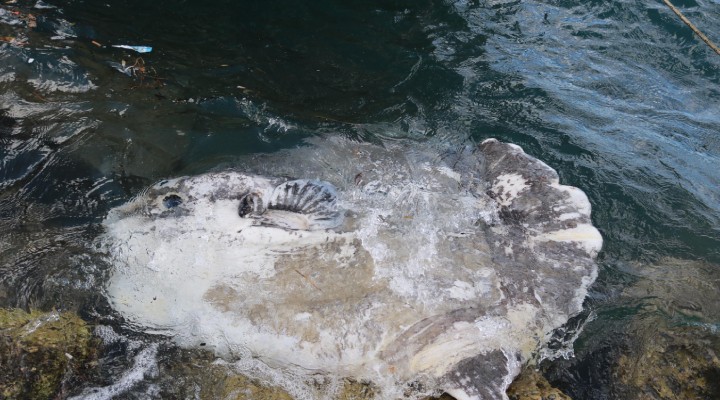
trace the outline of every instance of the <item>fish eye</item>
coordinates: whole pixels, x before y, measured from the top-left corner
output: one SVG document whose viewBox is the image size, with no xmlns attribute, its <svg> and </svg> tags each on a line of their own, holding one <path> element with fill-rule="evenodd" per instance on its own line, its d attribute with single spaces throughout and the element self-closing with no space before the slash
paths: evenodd
<svg viewBox="0 0 720 400">
<path fill-rule="evenodd" d="M 172 194 L 167 196 L 163 199 L 163 204 L 166 208 L 171 209 L 169 208 L 174 208 L 182 204 L 182 198 L 176 194 Z"/>
<path fill-rule="evenodd" d="M 259 215 L 264 212 L 262 201 L 262 199 L 259 194 L 255 193 L 250 193 L 240 198 L 240 204 L 238 209 L 238 213 L 240 217 L 244 217 L 248 216 Z"/>
</svg>

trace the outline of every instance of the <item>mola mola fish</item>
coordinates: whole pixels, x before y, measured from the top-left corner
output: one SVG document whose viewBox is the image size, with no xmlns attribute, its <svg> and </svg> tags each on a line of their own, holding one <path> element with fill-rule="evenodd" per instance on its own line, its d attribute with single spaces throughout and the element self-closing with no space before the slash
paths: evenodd
<svg viewBox="0 0 720 400">
<path fill-rule="evenodd" d="M 287 389 L 294 397 L 317 397 L 310 389 L 300 390 L 299 380 L 323 375 L 374 383 L 381 399 L 446 392 L 458 399 L 501 399 L 522 365 L 545 347 L 553 331 L 581 310 L 582 302 L 598 271 L 594 260 L 603 242 L 590 220 L 590 203 L 582 190 L 560 184 L 556 171 L 516 146 L 492 139 L 442 152 L 428 144 L 391 140 L 379 145 L 334 138 L 310 139 L 306 146 L 248 159 L 233 169 L 161 181 L 107 215 L 101 240 L 113 269 L 104 290 L 113 308 L 138 330 L 169 335 L 179 346 L 209 348 L 225 359 L 236 359 L 244 373 L 262 375 Z"/>
</svg>

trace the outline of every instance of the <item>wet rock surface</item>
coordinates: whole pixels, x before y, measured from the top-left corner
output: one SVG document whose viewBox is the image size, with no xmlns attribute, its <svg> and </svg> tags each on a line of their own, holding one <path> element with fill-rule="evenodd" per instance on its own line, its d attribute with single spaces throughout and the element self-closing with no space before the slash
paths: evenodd
<svg viewBox="0 0 720 400">
<path fill-rule="evenodd" d="M 542 374 L 532 366 L 527 366 L 513 382 L 508 389 L 507 394 L 510 400 L 572 400 L 571 398 L 558 389 L 552 386 Z"/>
<path fill-rule="evenodd" d="M 720 397 L 720 335 L 718 330 L 720 318 L 720 277 L 717 266 L 701 262 L 673 259 L 662 259 L 657 264 L 641 267 L 638 282 L 626 289 L 625 295 L 642 299 L 643 312 L 629 324 L 627 348 L 619 357 L 614 368 L 614 376 L 627 399 L 648 399 L 659 400 L 682 399 L 711 399 Z"/>
</svg>

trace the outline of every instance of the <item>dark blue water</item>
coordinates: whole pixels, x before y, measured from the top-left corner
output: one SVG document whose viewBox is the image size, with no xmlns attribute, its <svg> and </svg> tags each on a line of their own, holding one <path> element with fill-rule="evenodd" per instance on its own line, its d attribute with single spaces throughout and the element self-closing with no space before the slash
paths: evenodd
<svg viewBox="0 0 720 400">
<path fill-rule="evenodd" d="M 654 341 L 636 333 L 660 326 L 694 326 L 710 348 L 719 347 L 720 253 L 720 57 L 694 35 L 661 1 L 485 1 L 344 1 L 274 1 L 56 1 L 48 3 L 19 0 L 0 8 L 0 306 L 76 309 L 91 318 L 111 319 L 96 288 L 102 277 L 87 249 L 105 213 L 160 177 L 201 172 L 231 164 L 243 155 L 296 146 L 309 136 L 342 135 L 365 141 L 399 137 L 423 140 L 435 136 L 454 144 L 494 137 L 515 143 L 559 171 L 561 182 L 583 188 L 593 204 L 593 221 L 605 237 L 600 276 L 586 303 L 588 322 L 575 344 L 575 358 L 555 361 L 546 371 L 553 382 L 576 398 L 632 398 L 614 373 L 619 354 Z M 675 3 L 712 41 L 720 42 L 720 2 L 683 0 Z M 149 55 L 113 48 L 112 44 L 152 45 Z"/>
</svg>

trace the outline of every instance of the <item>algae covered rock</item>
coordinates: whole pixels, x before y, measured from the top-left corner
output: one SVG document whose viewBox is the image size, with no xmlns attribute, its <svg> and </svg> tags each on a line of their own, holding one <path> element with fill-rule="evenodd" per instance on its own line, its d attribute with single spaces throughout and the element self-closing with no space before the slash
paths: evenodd
<svg viewBox="0 0 720 400">
<path fill-rule="evenodd" d="M 0 385 L 0 398 L 19 398 L 46 399 L 63 395 L 68 387 L 83 374 L 87 362 L 94 357 L 92 334 L 84 321 L 72 313 L 47 312 L 33 311 L 29 313 L 18 309 L 0 309 Z"/>
<path fill-rule="evenodd" d="M 167 379 L 167 384 L 161 384 L 165 389 L 160 396 L 164 398 L 185 398 L 243 400 L 261 399 L 266 400 L 292 400 L 296 398 L 280 387 L 269 382 L 249 377 L 235 370 L 232 365 L 218 359 L 208 352 L 173 348 L 168 351 L 176 353 L 169 358 L 167 363 L 161 365 L 163 379 Z M 375 399 L 375 389 L 371 384 L 345 379 L 341 379 L 335 382 L 317 381 L 318 386 L 333 386 L 331 398 L 337 400 L 366 400 Z"/>
<path fill-rule="evenodd" d="M 627 387 L 628 398 L 661 400 L 682 399 L 705 399 L 716 398 L 720 392 L 720 339 L 716 334 L 699 327 L 672 327 L 662 326 L 656 321 L 647 321 L 656 327 L 655 334 L 643 341 L 643 346 L 632 348 L 628 353 L 621 356 L 615 369 L 615 375 L 621 384 Z M 650 332 L 649 326 L 645 326 L 645 332 Z"/>
<path fill-rule="evenodd" d="M 625 352 L 620 356 L 614 369 L 614 376 L 623 389 L 626 398 L 641 399 L 701 399 L 720 398 L 720 339 L 717 322 L 720 317 L 720 276 L 718 266 L 696 261 L 666 258 L 653 265 L 643 266 L 638 274 L 641 279 L 624 292 L 628 297 L 641 299 L 642 312 L 632 320 L 628 328 L 628 337 L 632 338 Z"/>
<path fill-rule="evenodd" d="M 541 373 L 532 367 L 527 367 L 521 373 L 513 382 L 508 389 L 507 393 L 510 400 L 571 400 L 571 398 L 558 389 L 553 387 Z"/>
</svg>

